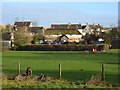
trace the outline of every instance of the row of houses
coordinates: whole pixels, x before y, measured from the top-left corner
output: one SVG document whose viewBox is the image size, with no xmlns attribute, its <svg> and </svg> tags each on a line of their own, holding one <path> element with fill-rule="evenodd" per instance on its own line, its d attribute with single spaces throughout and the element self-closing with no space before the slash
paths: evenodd
<svg viewBox="0 0 120 90">
<path fill-rule="evenodd" d="M 81 38 L 87 34 L 87 33 L 92 34 L 94 34 L 99 35 L 101 31 L 102 32 L 105 31 L 101 25 L 99 24 L 91 24 L 93 25 L 86 23 L 86 25 L 81 25 L 80 23 L 76 24 L 69 23 L 67 24 L 51 24 L 51 26 L 46 28 L 47 27 L 39 26 L 33 26 L 33 23 L 30 21 L 23 21 L 19 22 L 15 22 L 14 25 L 11 25 L 13 29 L 12 30 L 11 32 L 3 33 L 2 37 L 2 41 L 6 43 L 6 42 L 10 43 L 6 45 L 13 46 L 15 46 L 10 42 L 14 42 L 14 36 L 13 32 L 17 31 L 18 29 L 19 31 L 19 27 L 23 27 L 24 26 L 29 28 L 28 31 L 30 32 L 31 36 L 33 36 L 39 33 L 40 32 L 45 36 L 47 41 L 50 43 L 68 42 L 77 42 L 77 43 L 83 40 L 83 38 Z"/>
</svg>

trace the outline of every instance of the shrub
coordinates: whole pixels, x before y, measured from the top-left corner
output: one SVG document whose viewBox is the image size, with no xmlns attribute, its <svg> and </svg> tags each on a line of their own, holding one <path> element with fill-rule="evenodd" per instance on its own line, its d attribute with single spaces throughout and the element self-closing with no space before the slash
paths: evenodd
<svg viewBox="0 0 120 90">
<path fill-rule="evenodd" d="M 65 44 L 55 45 L 51 45 L 45 44 L 47 45 L 32 45 L 20 46 L 16 48 L 16 50 L 20 51 L 18 50 L 23 51 L 84 51 L 86 50 L 91 51 L 95 46 L 97 50 L 98 49 L 100 48 L 98 47 L 103 48 L 104 48 L 104 45 L 77 45 Z"/>
</svg>

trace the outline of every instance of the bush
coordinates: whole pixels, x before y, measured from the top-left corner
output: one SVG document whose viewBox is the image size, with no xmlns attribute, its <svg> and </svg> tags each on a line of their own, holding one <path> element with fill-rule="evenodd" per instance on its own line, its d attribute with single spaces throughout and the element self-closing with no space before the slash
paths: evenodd
<svg viewBox="0 0 120 90">
<path fill-rule="evenodd" d="M 93 45 L 73 45 L 67 44 L 55 45 L 51 45 L 45 44 L 47 45 L 32 45 L 20 46 L 16 48 L 16 50 L 20 51 L 18 50 L 23 51 L 86 51 L 84 50 L 92 51 L 93 48 L 96 47 L 96 49 L 100 47 L 103 49 L 104 47 L 104 45 L 95 45 L 97 46 Z"/>
</svg>

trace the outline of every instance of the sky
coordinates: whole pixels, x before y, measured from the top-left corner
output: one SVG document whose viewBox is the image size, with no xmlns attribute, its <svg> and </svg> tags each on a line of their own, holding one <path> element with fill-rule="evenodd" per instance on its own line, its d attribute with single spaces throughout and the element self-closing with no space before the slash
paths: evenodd
<svg viewBox="0 0 120 90">
<path fill-rule="evenodd" d="M 108 26 L 113 25 L 111 26 L 117 25 L 118 21 L 118 3 L 116 2 L 3 2 L 2 5 L 2 24 L 15 24 L 13 23 L 17 20 L 21 21 L 25 21 L 27 20 L 32 21 L 37 25 L 45 26 L 49 26 L 54 23 L 79 23 L 83 24 L 90 23 L 90 24 L 95 23 L 100 24 L 103 26 Z"/>
</svg>

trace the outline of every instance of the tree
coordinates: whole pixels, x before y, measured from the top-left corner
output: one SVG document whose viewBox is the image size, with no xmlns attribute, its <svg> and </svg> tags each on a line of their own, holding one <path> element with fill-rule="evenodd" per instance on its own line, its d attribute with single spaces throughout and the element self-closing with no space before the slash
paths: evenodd
<svg viewBox="0 0 120 90">
<path fill-rule="evenodd" d="M 85 38 L 85 42 L 86 40 L 89 44 L 92 40 L 92 42 L 96 42 L 98 40 L 98 36 L 97 36 L 94 34 L 88 34 L 88 32 L 85 36 L 84 40 Z"/>
<path fill-rule="evenodd" d="M 108 33 L 104 33 L 104 39 L 105 41 L 104 42 L 108 44 L 110 44 L 112 40 L 112 39 L 119 38 L 120 36 L 120 31 L 118 30 L 117 30 L 116 26 L 115 28 L 111 28 L 113 29 Z"/>
<path fill-rule="evenodd" d="M 28 27 L 22 26 L 23 27 L 18 27 L 17 31 L 15 32 L 14 33 L 14 44 L 17 46 L 21 46 L 31 44 L 32 38 L 32 37 L 28 30 Z"/>
</svg>

